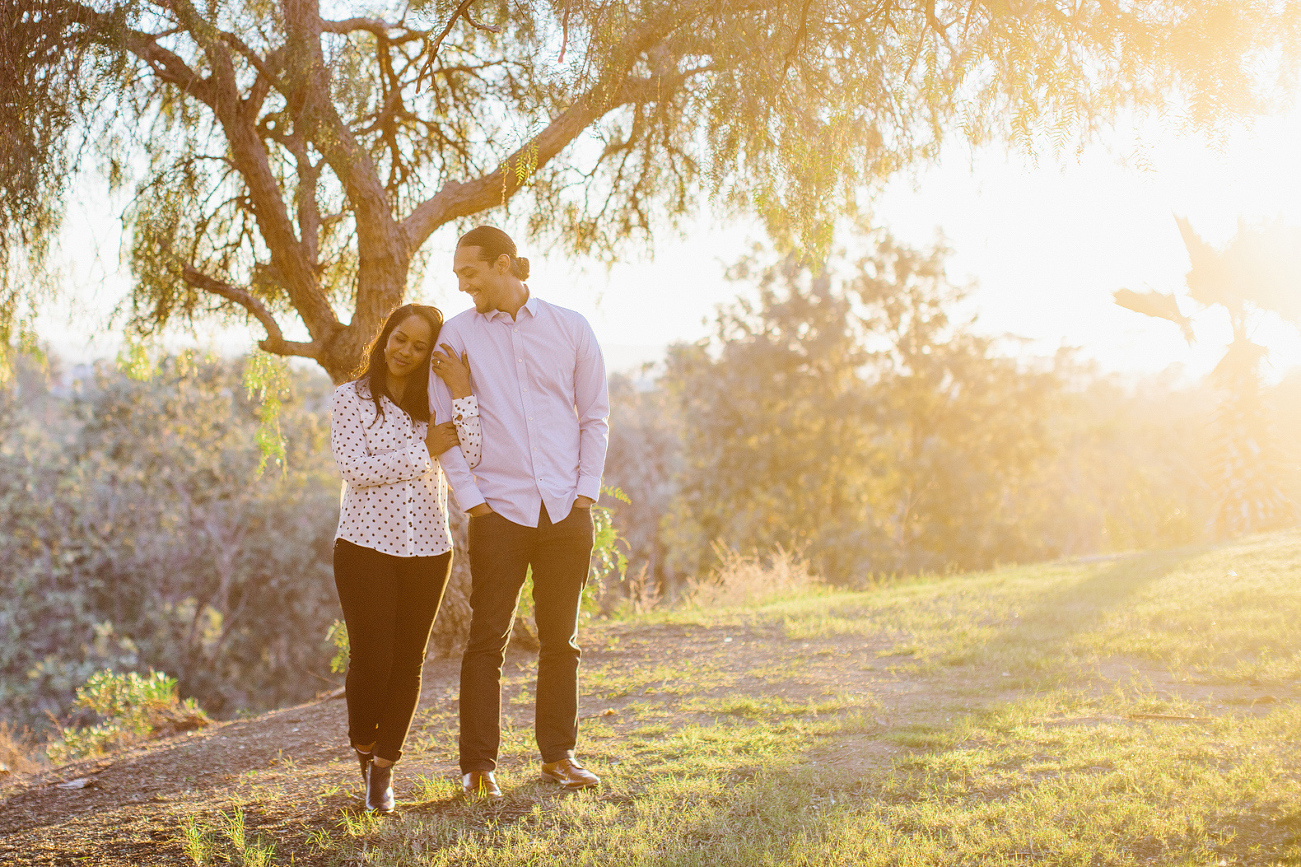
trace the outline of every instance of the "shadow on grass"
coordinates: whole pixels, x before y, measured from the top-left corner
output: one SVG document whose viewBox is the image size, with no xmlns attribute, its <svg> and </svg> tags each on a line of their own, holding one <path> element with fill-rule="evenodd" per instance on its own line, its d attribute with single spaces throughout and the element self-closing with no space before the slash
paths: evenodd
<svg viewBox="0 0 1301 867">
<path fill-rule="evenodd" d="M 452 801 L 432 803 L 359 839 L 341 840 L 332 855 L 342 864 L 361 858 L 374 867 L 470 865 L 486 867 L 532 863 L 644 865 L 650 867 L 749 867 L 753 865 L 921 865 L 1001 863 L 1135 863 L 1217 863 L 1223 854 L 1236 864 L 1273 864 L 1296 847 L 1301 808 L 1274 800 L 1243 797 L 1232 779 L 1198 789 L 1191 805 L 1136 786 L 1127 767 L 1090 768 L 1065 776 L 1061 782 L 1032 774 L 1009 782 L 1005 765 L 989 759 L 990 780 L 981 779 L 975 766 L 944 766 L 945 756 L 925 770 L 900 773 L 897 767 L 884 767 L 859 777 L 829 774 L 804 762 L 794 749 L 762 767 L 701 775 L 646 774 L 603 790 L 557 796 L 528 785 L 509 792 L 503 804 L 470 806 Z"/>
<path fill-rule="evenodd" d="M 1180 549 L 1174 551 L 1141 553 L 1125 556 L 1107 564 L 1100 564 L 1088 574 L 1055 592 L 1043 592 L 1034 604 L 975 646 L 966 649 L 967 658 L 956 662 L 985 663 L 1002 669 L 992 677 L 1001 678 L 1004 670 L 1020 679 L 1028 676 L 1033 681 L 1050 680 L 1074 673 L 1068 670 L 1075 638 L 1103 627 L 1108 619 L 1129 604 L 1143 591 L 1202 554 L 1203 549 Z"/>
</svg>

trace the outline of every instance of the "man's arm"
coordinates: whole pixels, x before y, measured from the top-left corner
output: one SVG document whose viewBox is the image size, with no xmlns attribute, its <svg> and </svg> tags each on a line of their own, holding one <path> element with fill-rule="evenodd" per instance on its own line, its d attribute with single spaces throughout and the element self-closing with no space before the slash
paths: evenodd
<svg viewBox="0 0 1301 867">
<path fill-rule="evenodd" d="M 459 446 L 454 446 L 437 457 L 454 493 L 458 506 L 464 511 L 468 512 L 486 503 L 478 488 L 466 459 Z M 434 424 L 452 420 L 453 407 L 451 393 L 447 386 L 431 368 L 429 379 L 429 402 Z M 440 346 L 445 343 L 451 346 L 458 355 L 465 352 L 464 341 L 459 333 L 448 323 L 443 326 L 437 341 Z"/>
<path fill-rule="evenodd" d="M 575 403 L 579 424 L 579 474 L 577 488 L 578 504 L 589 506 L 599 498 L 604 464 L 608 447 L 608 427 L 609 405 L 608 388 L 603 357 L 594 333 L 584 318 L 584 331 L 578 347 L 575 375 Z M 591 501 L 584 504 L 583 498 Z"/>
</svg>

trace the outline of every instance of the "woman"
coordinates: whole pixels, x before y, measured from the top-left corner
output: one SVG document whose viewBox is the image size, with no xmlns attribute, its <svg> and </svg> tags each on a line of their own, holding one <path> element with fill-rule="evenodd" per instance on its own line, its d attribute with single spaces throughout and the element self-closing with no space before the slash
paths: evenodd
<svg viewBox="0 0 1301 867">
<path fill-rule="evenodd" d="M 427 643 L 449 577 L 452 547 L 447 522 L 447 487 L 435 457 L 459 443 L 471 467 L 478 464 L 481 440 L 477 402 L 471 393 L 468 360 L 439 354 L 439 371 L 454 396 L 455 421 L 432 426 L 427 394 L 431 354 L 444 319 L 435 307 L 407 304 L 392 311 L 369 348 L 359 376 L 335 389 L 332 408 L 331 445 L 344 482 L 340 520 L 334 548 L 334 574 L 350 642 L 346 689 L 350 741 L 357 754 L 365 783 L 367 809 L 379 813 L 393 812 L 392 767 L 398 760 L 418 702 Z"/>
</svg>

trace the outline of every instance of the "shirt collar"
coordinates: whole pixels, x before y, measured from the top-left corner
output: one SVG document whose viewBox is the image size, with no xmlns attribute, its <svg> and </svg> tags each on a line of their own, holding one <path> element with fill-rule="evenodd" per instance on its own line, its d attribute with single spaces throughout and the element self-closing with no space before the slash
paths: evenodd
<svg viewBox="0 0 1301 867">
<path fill-rule="evenodd" d="M 529 297 L 517 313 L 517 318 L 521 312 L 527 311 L 531 318 L 536 318 L 538 311 L 539 299 L 531 294 L 525 283 L 525 290 L 529 292 Z M 494 310 L 482 315 L 489 321 L 494 321 L 500 317 L 511 318 L 504 311 L 498 310 Z"/>
</svg>

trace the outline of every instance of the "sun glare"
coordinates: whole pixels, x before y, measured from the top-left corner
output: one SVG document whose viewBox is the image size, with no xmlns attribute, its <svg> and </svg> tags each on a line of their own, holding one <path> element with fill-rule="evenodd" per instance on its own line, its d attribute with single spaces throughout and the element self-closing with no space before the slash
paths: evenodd
<svg viewBox="0 0 1301 867">
<path fill-rule="evenodd" d="M 1301 226 L 1301 172 L 1295 167 L 1295 142 L 1301 139 L 1301 111 L 1236 130 L 1217 145 L 1192 135 L 1177 135 L 1154 124 L 1116 134 L 1080 155 L 1033 165 L 1002 150 L 950 148 L 937 166 L 891 184 L 874 204 L 877 223 L 911 245 L 928 245 L 942 232 L 952 250 L 951 276 L 979 284 L 971 302 L 985 331 L 1024 337 L 1025 351 L 1049 355 L 1062 346 L 1073 346 L 1111 370 L 1151 372 L 1182 364 L 1190 377 L 1200 377 L 1214 367 L 1232 336 L 1221 310 L 1201 310 L 1188 299 L 1184 279 L 1190 264 L 1174 216 L 1186 216 L 1204 239 L 1219 247 L 1229 242 L 1240 223 L 1279 220 Z M 586 312 L 604 342 L 649 354 L 667 342 L 703 338 L 711 312 L 746 288 L 723 280 L 723 271 L 761 237 L 755 226 L 703 218 L 680 239 L 665 240 L 652 260 L 617 265 L 608 275 L 601 269 L 580 270 L 560 256 L 539 255 L 536 286 L 558 301 Z M 1176 326 L 1117 307 L 1110 296 L 1118 288 L 1178 294 L 1185 314 L 1194 315 L 1196 343 L 1189 347 Z M 1266 375 L 1272 378 L 1301 365 L 1301 334 L 1273 314 L 1260 316 L 1254 339 L 1270 348 Z M 447 288 L 429 287 L 455 309 Z"/>
</svg>

